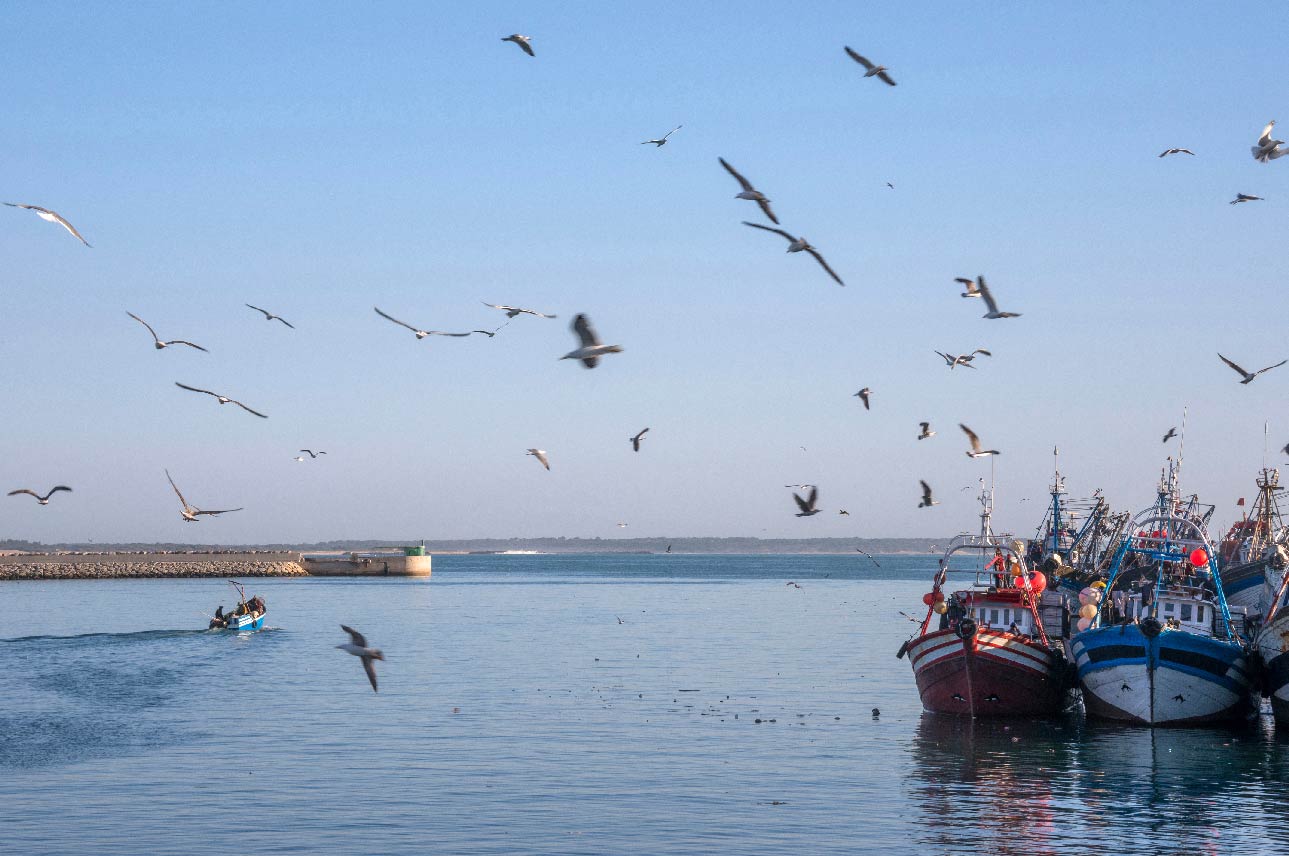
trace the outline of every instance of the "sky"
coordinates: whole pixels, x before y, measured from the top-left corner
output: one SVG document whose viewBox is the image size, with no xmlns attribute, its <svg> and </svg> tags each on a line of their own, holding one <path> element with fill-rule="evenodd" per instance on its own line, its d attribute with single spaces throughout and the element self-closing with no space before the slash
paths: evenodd
<svg viewBox="0 0 1289 856">
<path fill-rule="evenodd" d="M 1289 438 L 1289 365 L 1241 386 L 1218 352 L 1253 370 L 1289 357 L 1284 335 L 1289 158 L 1262 165 L 1248 153 L 1266 121 L 1289 113 L 1283 62 L 1289 22 L 1258 4 L 805 4 L 280 3 L 7 4 L 0 13 L 7 132 L 0 141 L 0 200 L 43 205 L 68 217 L 94 248 L 24 210 L 0 207 L 1 488 L 73 486 L 42 508 L 29 497 L 0 497 L 0 537 L 53 541 L 299 542 L 351 538 L 591 536 L 936 537 L 977 527 L 973 485 L 994 473 L 997 528 L 1028 534 L 1038 525 L 1057 448 L 1073 496 L 1100 489 L 1119 510 L 1149 506 L 1165 458 L 1182 447 L 1159 439 L 1186 418 L 1182 488 L 1216 504 L 1223 524 Z M 716 160 L 724 156 L 769 197 L 785 229 L 808 237 L 848 284 L 843 289 L 779 237 L 740 225 L 765 220 Z M 507 319 L 480 301 L 531 307 L 560 318 L 517 317 L 495 337 L 416 339 L 371 309 L 440 331 L 494 328 Z M 568 322 L 585 312 L 605 342 L 624 346 L 591 371 L 559 357 L 577 345 Z M 952 278 L 982 274 L 1011 320 L 987 320 Z M 192 505 L 246 510 L 187 525 L 164 477 L 167 467 Z M 127 311 L 210 350 L 157 349 Z M 817 483 L 824 514 L 797 519 L 787 483 Z M 176 381 L 226 393 L 269 415 L 267 421 L 173 386 Z M 896 88 L 865 78 L 843 45 L 889 67 Z M 964 353 L 981 346 L 995 355 L 950 372 L 933 350 Z M 958 422 L 969 424 L 998 458 L 969 460 Z M 919 479 L 929 481 L 942 505 L 919 510 Z M 267 322 L 244 303 L 270 308 L 296 326 Z M 531 35 L 534 59 L 500 37 Z M 327 450 L 325 459 L 293 462 L 299 448 Z M 666 147 L 639 145 L 682 124 Z M 549 473 L 524 453 L 547 449 Z M 1238 191 L 1267 199 L 1228 206 Z M 639 454 L 627 438 L 650 427 Z M 871 412 L 852 394 L 872 388 Z M 920 420 L 938 433 L 918 442 Z M 1159 159 L 1170 146 L 1196 152 Z"/>
</svg>

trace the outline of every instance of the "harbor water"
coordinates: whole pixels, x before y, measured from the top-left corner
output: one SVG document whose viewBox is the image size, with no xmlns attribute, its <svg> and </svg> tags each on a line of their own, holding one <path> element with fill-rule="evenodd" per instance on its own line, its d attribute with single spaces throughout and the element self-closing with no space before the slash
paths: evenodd
<svg viewBox="0 0 1289 856">
<path fill-rule="evenodd" d="M 3 853 L 188 854 L 211 848 L 243 853 L 506 854 L 916 853 L 920 854 L 1289 853 L 1289 738 L 1265 715 L 1239 729 L 1142 729 L 1085 722 L 1078 714 L 1051 721 L 965 721 L 923 714 L 908 662 L 894 653 L 914 627 L 899 611 L 920 617 L 935 558 L 838 556 L 599 555 L 435 556 L 434 579 L 256 579 L 246 587 L 268 604 L 266 629 L 253 635 L 205 631 L 206 615 L 233 602 L 228 584 L 208 579 L 0 582 L 0 837 Z M 373 693 L 357 659 L 333 647 L 347 640 L 341 622 L 362 631 L 387 659 L 376 663 L 381 692 Z"/>
</svg>

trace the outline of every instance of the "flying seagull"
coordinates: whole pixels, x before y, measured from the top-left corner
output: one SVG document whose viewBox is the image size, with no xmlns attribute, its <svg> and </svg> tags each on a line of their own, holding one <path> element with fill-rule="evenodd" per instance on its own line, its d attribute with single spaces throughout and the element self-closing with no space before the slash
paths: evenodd
<svg viewBox="0 0 1289 856">
<path fill-rule="evenodd" d="M 797 484 L 793 485 L 785 485 L 785 488 L 791 488 L 795 489 L 804 490 L 809 489 L 815 487 L 815 485 L 807 484 Z"/>
<path fill-rule="evenodd" d="M 677 126 L 661 138 L 648 140 L 641 143 L 642 144 L 655 144 L 656 147 L 660 147 L 666 144 L 668 138 L 683 126 Z"/>
<path fill-rule="evenodd" d="M 168 479 L 174 491 L 180 500 L 182 505 L 181 515 L 184 520 L 188 522 L 198 522 L 197 517 L 200 515 L 218 515 L 243 510 L 242 508 L 223 510 L 201 510 L 188 504 L 167 470 L 165 470 Z"/>
<path fill-rule="evenodd" d="M 537 317 L 553 319 L 558 316 L 545 314 L 531 309 L 502 305 L 489 304 L 485 301 L 481 301 L 485 305 L 495 309 L 501 310 L 506 312 L 508 318 L 514 318 L 521 314 L 529 314 Z"/>
<path fill-rule="evenodd" d="M 1162 442 L 1166 443 L 1177 434 L 1175 427 L 1170 427 L 1166 434 L 1162 437 Z"/>
<path fill-rule="evenodd" d="M 779 234 L 789 242 L 786 252 L 792 253 L 804 251 L 811 255 L 840 286 L 846 285 L 841 279 L 830 267 L 819 252 L 803 237 L 795 237 L 786 231 L 746 221 L 741 221 L 747 226 Z"/>
<path fill-rule="evenodd" d="M 590 369 L 596 367 L 602 355 L 622 352 L 623 348 L 618 345 L 602 345 L 591 327 L 588 317 L 584 314 L 577 314 L 571 326 L 580 341 L 580 347 L 559 358 L 580 360 L 586 368 Z"/>
<path fill-rule="evenodd" d="M 920 432 L 917 438 L 918 440 L 927 439 L 935 435 L 935 431 L 930 429 L 930 422 L 920 422 Z"/>
<path fill-rule="evenodd" d="M 752 184 L 722 158 L 717 158 L 721 164 L 740 184 L 742 191 L 735 198 L 745 199 L 755 201 L 770 220 L 777 225 L 779 221 L 769 206 L 770 200 L 754 188 Z"/>
<path fill-rule="evenodd" d="M 982 450 L 978 436 L 968 427 L 964 424 L 959 423 L 959 427 L 968 437 L 972 450 L 966 453 L 969 457 L 974 458 L 1000 454 L 998 450 Z"/>
<path fill-rule="evenodd" d="M 865 67 L 866 71 L 864 78 L 876 76 L 881 80 L 891 86 L 895 86 L 896 84 L 887 73 L 888 69 L 884 66 L 874 64 L 864 57 L 854 51 L 850 47 L 846 46 L 845 51 L 853 60 Z"/>
<path fill-rule="evenodd" d="M 73 225 L 60 215 L 51 210 L 38 206 L 20 203 L 12 203 L 6 202 L 5 205 L 33 211 L 43 220 L 59 224 L 86 246 L 91 247 Z"/>
<path fill-rule="evenodd" d="M 342 630 L 350 636 L 351 642 L 335 646 L 336 647 L 358 657 L 362 660 L 363 667 L 374 691 L 377 691 L 377 678 L 373 663 L 377 660 L 385 661 L 382 653 L 379 649 L 369 648 L 363 634 L 347 626 L 341 625 Z"/>
<path fill-rule="evenodd" d="M 873 556 L 867 552 L 859 548 L 855 548 L 856 552 L 870 559 L 874 564 L 876 566 L 880 568 L 881 566 Z"/>
<path fill-rule="evenodd" d="M 176 340 L 162 341 L 148 323 L 132 313 L 127 311 L 127 315 L 145 326 L 153 336 L 155 348 L 159 350 L 171 345 L 186 345 L 206 353 L 207 349 L 187 340 Z"/>
<path fill-rule="evenodd" d="M 526 455 L 534 456 L 539 463 L 547 470 L 549 471 L 550 467 L 546 451 L 544 450 L 533 448 L 531 448 L 526 451 Z"/>
<path fill-rule="evenodd" d="M 635 452 L 639 451 L 642 440 L 644 436 L 650 429 L 646 427 L 628 440 L 632 445 Z"/>
<path fill-rule="evenodd" d="M 307 449 L 302 449 L 298 451 L 309 454 L 311 459 L 316 459 L 320 455 L 324 455 L 328 453 L 325 451 L 319 451 L 315 453 L 314 451 Z"/>
<path fill-rule="evenodd" d="M 1170 148 L 1161 153 L 1158 157 L 1163 158 L 1167 156 L 1182 153 L 1194 156 L 1194 152 L 1188 149 L 1182 148 Z"/>
<path fill-rule="evenodd" d="M 278 320 L 282 323 L 290 328 L 295 329 L 293 325 L 281 317 L 273 314 L 261 308 L 246 303 L 245 305 L 263 314 L 267 321 Z"/>
<path fill-rule="evenodd" d="M 917 508 L 929 507 L 941 504 L 932 498 L 932 490 L 925 480 L 920 480 L 920 484 L 922 491 L 922 497 Z"/>
<path fill-rule="evenodd" d="M 262 418 L 268 418 L 267 415 L 259 412 L 250 408 L 241 402 L 215 392 L 189 386 L 175 381 L 177 386 L 183 389 L 209 395 L 217 399 L 220 404 L 233 403 L 252 414 Z"/>
<path fill-rule="evenodd" d="M 1232 205 L 1253 201 L 1264 201 L 1263 197 L 1241 193 L 1237 193 L 1237 197 L 1228 203 Z"/>
<path fill-rule="evenodd" d="M 800 510 L 795 516 L 800 517 L 808 517 L 820 513 L 821 509 L 816 508 L 818 490 L 817 487 L 812 487 L 807 500 L 795 493 L 793 494 L 793 498 Z"/>
<path fill-rule="evenodd" d="M 971 363 L 977 354 L 982 354 L 986 356 L 992 356 L 991 352 L 985 349 L 976 348 L 970 354 L 962 355 L 953 355 L 942 352 L 934 351 L 944 359 L 947 365 L 952 369 L 959 365 L 969 368 L 975 368 Z"/>
<path fill-rule="evenodd" d="M 871 388 L 865 387 L 853 395 L 852 397 L 859 397 L 863 403 L 866 410 L 870 410 L 870 404 Z"/>
<path fill-rule="evenodd" d="M 849 516 L 849 511 L 843 509 L 838 511 L 839 515 Z"/>
<path fill-rule="evenodd" d="M 1260 162 L 1266 163 L 1272 160 L 1289 154 L 1289 150 L 1282 148 L 1284 141 L 1272 139 L 1271 137 L 1276 121 L 1272 120 L 1265 127 L 1255 146 L 1251 149 L 1253 157 Z"/>
<path fill-rule="evenodd" d="M 1009 318 L 1020 317 L 1020 313 L 1004 312 L 1000 312 L 992 295 L 982 275 L 977 278 L 977 285 L 981 297 L 985 302 L 989 311 L 982 317 L 989 319 Z"/>
<path fill-rule="evenodd" d="M 36 498 L 40 506 L 48 505 L 53 494 L 60 491 L 73 492 L 71 487 L 59 485 L 52 488 L 49 492 L 42 496 L 29 489 L 19 489 L 8 492 L 8 496 L 13 496 L 21 494 L 27 494 Z"/>
<path fill-rule="evenodd" d="M 531 37 L 519 34 L 514 34 L 504 37 L 500 40 L 513 42 L 523 50 L 530 57 L 535 55 L 530 43 Z"/>
<path fill-rule="evenodd" d="M 1227 365 L 1238 373 L 1242 374 L 1244 379 L 1239 382 L 1242 384 L 1248 384 L 1254 380 L 1258 375 L 1285 364 L 1288 360 L 1284 360 L 1280 362 L 1251 373 L 1247 371 L 1222 355 L 1218 353 L 1219 358 Z"/>
<path fill-rule="evenodd" d="M 959 295 L 964 298 L 980 297 L 980 290 L 973 279 L 968 278 L 956 277 L 954 281 L 964 284 L 966 291 Z"/>
<path fill-rule="evenodd" d="M 382 317 L 398 325 L 406 328 L 414 332 L 415 336 L 419 340 L 431 335 L 436 335 L 454 337 L 466 337 L 473 334 L 471 332 L 482 332 L 486 333 L 486 331 L 475 331 L 464 333 L 455 333 L 432 330 L 421 330 L 395 318 L 382 311 L 377 307 L 373 307 L 375 312 Z"/>
</svg>

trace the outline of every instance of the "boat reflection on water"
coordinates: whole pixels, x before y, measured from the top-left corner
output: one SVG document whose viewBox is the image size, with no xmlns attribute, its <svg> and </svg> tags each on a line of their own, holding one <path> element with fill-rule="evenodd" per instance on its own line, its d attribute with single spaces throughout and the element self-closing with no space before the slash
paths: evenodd
<svg viewBox="0 0 1289 856">
<path fill-rule="evenodd" d="M 1011 721 L 955 717 L 923 713 L 912 741 L 913 768 L 906 782 L 918 850 L 929 853 L 1052 854 L 1123 852 L 1182 853 L 1288 853 L 1289 802 L 1283 799 L 1283 783 L 1289 780 L 1289 739 L 1276 736 L 1269 716 L 1245 727 L 1144 729 L 1086 721 L 1075 715 L 1044 721 Z"/>
</svg>

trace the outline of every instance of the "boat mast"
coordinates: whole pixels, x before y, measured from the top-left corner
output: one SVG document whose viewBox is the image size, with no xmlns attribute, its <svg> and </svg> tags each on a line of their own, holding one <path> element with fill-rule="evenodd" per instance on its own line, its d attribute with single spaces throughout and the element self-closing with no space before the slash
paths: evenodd
<svg viewBox="0 0 1289 856">
<path fill-rule="evenodd" d="M 1065 493 L 1063 479 L 1059 471 L 1059 448 L 1054 446 L 1053 452 L 1054 460 L 1054 477 L 1050 492 L 1052 500 L 1049 537 L 1050 536 L 1049 554 L 1058 553 L 1060 533 L 1062 525 L 1061 508 L 1061 496 Z"/>
</svg>

